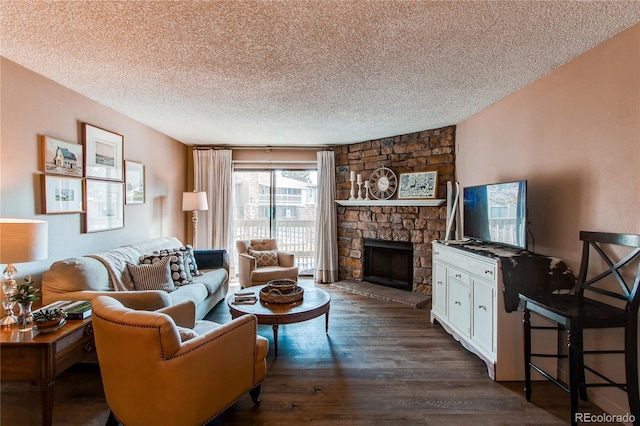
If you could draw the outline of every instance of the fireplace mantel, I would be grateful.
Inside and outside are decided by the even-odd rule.
[[[342,206],[417,206],[438,207],[444,203],[445,199],[396,199],[392,200],[335,200],[336,203]]]

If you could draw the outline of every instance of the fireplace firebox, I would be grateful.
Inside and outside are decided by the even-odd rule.
[[[368,282],[409,291],[413,291],[413,244],[409,242],[400,242],[365,238],[363,241],[363,264],[364,268],[363,275],[363,280]]]

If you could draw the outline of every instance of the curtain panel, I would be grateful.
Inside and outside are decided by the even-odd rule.
[[[213,249],[225,249],[229,254],[229,262],[234,263],[231,255],[233,244],[233,214],[232,210],[233,202],[233,181],[232,150],[211,150],[195,149],[193,153],[194,157],[194,178],[195,190],[206,192],[209,203],[209,210],[199,212],[199,219],[197,228],[198,240],[202,248]]]
[[[315,269],[314,278],[318,283],[330,283],[338,280],[338,256],[337,233],[337,222],[335,200],[336,189],[335,174],[335,160],[333,151],[321,151],[317,153],[318,177],[316,231]]]

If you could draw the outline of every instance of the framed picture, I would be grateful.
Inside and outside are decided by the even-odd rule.
[[[400,178],[398,194],[398,199],[410,199],[435,198],[437,193],[437,171],[424,171],[426,172],[406,173],[400,174]]]
[[[42,174],[43,201],[43,210],[45,214],[80,213],[84,212],[84,204],[83,199],[84,195],[83,186],[84,179],[80,178]]]
[[[85,231],[87,233],[111,230],[124,227],[124,183],[87,179],[85,183],[86,200]]]
[[[83,149],[82,145],[65,141],[49,136],[44,135],[41,142],[42,148],[42,160],[43,164],[41,170],[47,173],[57,174],[76,177],[82,177],[84,164]]]
[[[85,177],[92,178],[115,180],[120,181],[124,181],[123,158],[123,148],[124,140],[123,136],[94,126],[86,123],[82,123],[83,136],[85,155]]]
[[[145,202],[145,167],[142,163],[131,161],[125,161],[125,166],[126,204],[141,204]]]

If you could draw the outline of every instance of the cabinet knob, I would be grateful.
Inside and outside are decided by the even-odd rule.
[[[455,301],[454,304],[461,306],[461,302],[457,301]]]
[[[455,274],[455,277],[458,278],[462,278],[461,274]]]
[[[478,309],[482,309],[486,311],[487,310],[486,306],[482,305],[478,305]]]
[[[434,251],[435,256],[436,255],[439,255],[440,254],[439,251]]]
[[[84,335],[88,336],[93,334],[93,328],[91,323],[84,328]]]
[[[442,281],[437,281],[437,284],[442,285],[443,284]]]
[[[94,349],[93,342],[87,342],[84,346],[83,348],[84,352],[88,353],[93,351]]]
[[[485,270],[485,274],[493,275],[493,271],[491,270]]]

